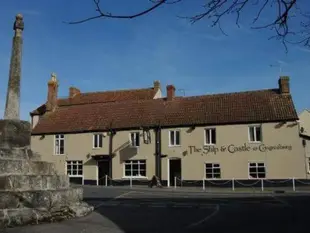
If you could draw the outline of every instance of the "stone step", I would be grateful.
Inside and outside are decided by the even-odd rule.
[[[32,151],[30,148],[31,147],[17,148],[1,148],[0,146],[0,159],[25,159],[41,161],[41,155]]]
[[[69,177],[66,175],[0,175],[0,192],[1,190],[8,191],[17,191],[40,190],[48,190],[61,189],[68,188],[69,186]]]
[[[13,174],[20,174],[29,175],[33,174],[38,175],[52,175],[56,174],[55,166],[54,163],[42,161],[37,161],[18,159],[20,160],[14,159],[16,160],[5,159],[1,159],[0,157],[0,174],[7,174],[5,175]]]
[[[68,205],[61,206],[57,206],[52,208],[29,208],[7,209],[0,209],[0,228],[16,227],[17,226],[38,224],[46,222],[47,223],[66,220],[77,217],[82,217],[87,215],[91,213],[94,209],[94,207],[90,206],[84,202],[80,202],[76,203],[72,203]]]
[[[26,208],[50,208],[54,206],[61,206],[66,205],[77,202],[82,201],[83,197],[83,193],[82,188],[67,188],[69,189],[50,190],[28,191],[17,192],[7,191],[0,191],[0,209],[5,209]]]

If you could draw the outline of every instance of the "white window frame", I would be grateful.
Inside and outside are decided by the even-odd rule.
[[[141,143],[140,132],[130,132],[129,135],[130,146],[132,147],[136,147],[136,148],[140,147]],[[134,138],[135,138],[134,143],[136,143],[136,139],[138,136],[139,140],[139,145],[133,145],[133,143],[131,139],[131,135],[134,134],[135,135]]]
[[[147,160],[145,159],[136,159],[132,160],[127,160],[123,162],[123,178],[128,179],[128,178],[135,179],[147,179]],[[137,176],[132,175],[133,171],[132,165],[133,167],[134,162],[137,162],[138,164],[139,175]],[[145,164],[145,176],[140,175],[140,164]],[[126,176],[126,165],[130,165],[131,167],[131,174],[130,176]]]
[[[204,176],[206,180],[218,180],[222,179],[222,173],[221,166],[219,162],[205,162],[204,165]],[[207,176],[206,167],[207,164],[212,164],[212,178],[208,178]],[[214,171],[215,168],[219,168],[220,170],[220,178],[214,177],[215,172]],[[218,165],[218,167],[213,166],[215,165]]]
[[[248,128],[248,139],[250,143],[261,143],[262,141],[262,125],[249,125]],[[260,140],[257,140],[256,136],[256,128],[260,128]],[[253,128],[255,129],[254,132],[254,141],[251,141],[251,136],[250,129]]]
[[[204,131],[204,145],[216,145],[216,140],[217,142],[216,138],[217,138],[216,134],[217,135],[216,129],[215,127],[211,127],[209,128],[205,128]],[[208,131],[209,137],[210,138],[212,130],[215,130],[215,143],[213,142],[209,143],[208,144],[207,139],[206,135]]]
[[[64,155],[65,153],[65,141],[64,134],[57,134],[55,135],[54,136],[54,155]],[[60,153],[60,142],[63,141],[63,153]],[[58,148],[56,144],[56,143],[58,140]]]
[[[306,157],[307,163],[306,161],[307,165],[307,172],[310,173],[310,157]]]
[[[249,179],[266,179],[267,175],[267,170],[266,163],[262,161],[250,161],[252,162],[248,162],[248,175]],[[262,178],[258,177],[252,177],[250,174],[250,170],[251,166],[249,165],[252,163],[256,164],[255,167],[256,169],[260,167],[257,165],[261,163],[264,164],[265,177]],[[260,172],[256,171],[256,175],[260,174],[258,173]]]
[[[101,133],[94,133],[93,136],[93,149],[98,149],[103,148],[103,134]],[[97,141],[97,147],[95,147],[95,141]],[[101,138],[101,145],[100,145],[99,141],[100,143],[100,136]]]
[[[67,177],[78,178],[82,178],[82,184],[84,184],[84,170],[83,161],[81,160],[66,160],[65,164],[65,168],[66,174],[69,176]],[[77,169],[77,174],[68,174],[68,170],[67,166],[70,165],[73,172],[73,166],[76,162]],[[78,174],[79,169],[78,168],[79,165],[82,165],[82,175],[80,174]],[[68,164],[69,163],[71,164]]]
[[[169,130],[168,134],[168,138],[169,142],[168,143],[169,147],[180,147],[181,145],[181,130],[177,129],[173,130]],[[171,144],[171,132],[174,132],[175,133],[175,137],[174,144]],[[176,132],[180,133],[179,134],[179,144],[176,144]]]

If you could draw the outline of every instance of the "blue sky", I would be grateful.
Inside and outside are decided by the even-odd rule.
[[[251,12],[246,12],[241,19],[241,28],[237,27],[230,17],[222,21],[222,27],[229,36],[224,36],[218,29],[209,27],[210,22],[204,20],[192,25],[187,21],[177,18],[176,15],[187,16],[200,11],[203,0],[185,1],[181,4],[163,7],[148,15],[132,20],[118,20],[102,19],[76,25],[63,24],[63,21],[77,20],[95,14],[92,0],[1,0],[0,5],[0,112],[2,116],[5,101],[13,32],[12,27],[15,15],[19,13],[23,13],[25,23],[22,74],[21,103],[21,118],[29,120],[29,112],[45,101],[47,96],[47,82],[52,71],[56,73],[60,83],[59,96],[68,96],[69,86],[76,86],[83,92],[130,88],[136,88],[152,86],[154,80],[160,80],[164,89],[167,84],[174,84],[181,96],[185,90],[185,95],[198,95],[278,87],[279,67],[270,67],[271,64],[276,65],[282,64],[282,74],[291,76],[291,90],[298,112],[310,106],[309,90],[310,82],[310,68],[309,64],[310,50],[299,46],[290,46],[287,55],[282,44],[275,40],[268,40],[270,31],[254,31],[249,29]],[[132,13],[149,5],[146,0],[101,0],[109,12],[124,13]],[[268,20],[268,14],[261,19]]]

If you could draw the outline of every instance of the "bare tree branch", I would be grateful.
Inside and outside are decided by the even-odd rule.
[[[203,19],[211,20],[211,27],[218,26],[222,33],[226,35],[221,26],[221,19],[228,15],[236,15],[235,24],[240,27],[239,23],[241,15],[243,12],[247,11],[246,7],[251,6],[256,10],[257,8],[257,13],[253,15],[252,25],[251,29],[270,29],[276,34],[268,39],[276,39],[281,41],[287,50],[286,43],[297,44],[301,44],[305,46],[310,46],[310,12],[303,12],[301,8],[297,5],[297,0],[206,0],[206,4],[203,5],[203,10],[202,12],[189,17],[179,17],[181,18],[189,20],[192,24]],[[104,11],[100,4],[100,0],[93,0],[95,5],[95,9],[98,14],[94,16],[78,21],[68,22],[70,24],[77,24],[100,18],[108,18],[131,19],[145,15],[158,8],[164,4],[169,5],[178,4],[184,0],[148,0],[153,4],[151,7],[133,15],[117,15]],[[269,22],[259,26],[256,26],[263,13],[267,12],[269,8],[277,10]],[[291,23],[292,19],[297,17],[300,22],[299,26],[293,25]],[[190,1],[194,4],[193,0]]]
[[[99,14],[99,15],[91,17],[81,20],[77,21],[67,22],[69,24],[77,24],[89,21],[95,19],[106,17],[106,18],[110,18],[127,19],[132,19],[146,14],[152,11],[160,6],[166,2],[168,0],[161,0],[157,1],[157,3],[151,7],[145,10],[135,14],[131,15],[123,16],[125,15],[113,15],[110,13],[105,13],[101,10],[100,5],[100,0],[93,0],[96,6],[96,10]],[[178,2],[179,2],[179,0],[175,1]]]

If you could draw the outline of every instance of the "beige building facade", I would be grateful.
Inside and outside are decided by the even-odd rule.
[[[215,126],[162,129],[162,150],[161,169],[163,182],[170,186],[174,184],[174,177],[187,181],[195,181],[205,179],[221,179],[225,180],[232,179],[240,180],[261,178],[266,179],[286,179],[290,178],[307,179],[309,175],[306,170],[304,149],[299,134],[299,127],[297,122],[273,123]],[[32,144],[33,150],[42,154],[44,158],[56,163],[59,172],[66,173],[70,176],[77,179],[79,183],[98,185],[105,183],[105,175],[109,175],[108,169],[109,137],[107,132],[96,132],[94,133],[63,134],[40,136],[32,136]],[[129,179],[142,180],[150,180],[155,173],[155,133],[150,130],[150,142],[146,142],[142,131],[133,130],[116,132],[113,139],[112,175],[111,179],[119,181]],[[73,165],[77,172],[73,175]],[[72,164],[76,161],[80,164]],[[107,169],[100,173],[101,169]]]
[[[306,109],[299,114],[299,123],[300,127],[299,128],[300,136],[302,139],[302,143],[305,151],[306,169],[308,174],[310,174],[310,111]]]
[[[68,174],[72,182],[81,184],[104,185],[111,181],[118,183],[134,182],[142,184],[147,182],[155,175],[160,178],[164,185],[173,186],[179,180],[193,182],[205,179],[216,180],[249,180],[266,179],[271,180],[308,179],[307,156],[303,142],[300,136],[300,124],[289,91],[288,77],[280,77],[279,88],[246,92],[190,97],[177,97],[174,92],[175,88],[171,85],[167,85],[167,97],[162,97],[159,82],[155,82],[150,94],[138,89],[124,95],[124,90],[112,95],[122,99],[108,101],[111,95],[105,92],[101,93],[102,101],[98,102],[98,95],[91,103],[89,94],[84,95],[77,91],[77,97],[71,97],[65,104],[59,101],[55,104],[52,90],[57,90],[57,85],[50,89],[46,106],[55,105],[53,110],[42,112],[42,106],[31,114],[33,119],[32,150],[43,155],[45,159],[55,163],[59,172]]]

